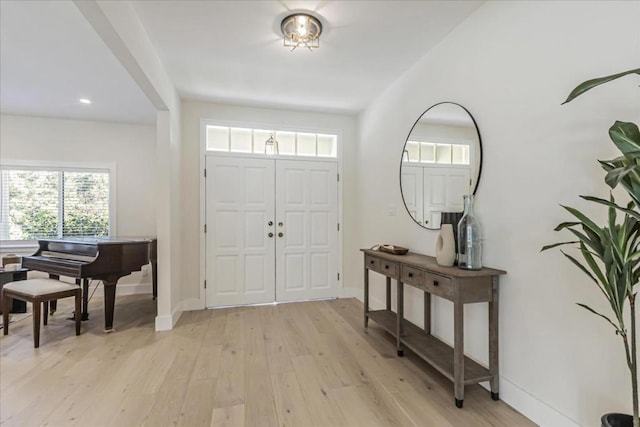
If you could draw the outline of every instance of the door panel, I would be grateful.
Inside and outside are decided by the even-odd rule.
[[[312,212],[310,220],[311,220],[311,236],[310,243],[311,247],[327,247],[329,244],[329,236],[327,231],[329,230],[329,216],[327,212]]]
[[[468,194],[469,189],[470,169],[458,167],[448,167],[428,168],[423,168],[424,178],[424,217],[429,227],[440,228],[441,212],[459,212],[463,211],[463,195]]]
[[[278,160],[276,164],[276,219],[284,223],[276,230],[284,235],[276,239],[276,301],[285,301],[337,297],[337,167],[336,163]]]
[[[329,267],[330,265],[328,253],[311,253],[311,289],[326,289],[331,287],[331,277],[329,277]]]
[[[410,166],[403,164],[401,172],[401,190],[407,209],[412,217],[421,225],[425,225],[423,216],[424,212],[423,207],[423,199],[424,195],[423,186],[423,176],[422,167]]]
[[[206,278],[207,282],[206,303],[207,307],[274,302],[275,298],[275,272],[274,259],[275,255],[274,238],[268,238],[268,232],[274,232],[275,227],[267,225],[269,221],[274,221],[275,178],[274,171],[274,159],[246,159],[210,156],[205,160],[209,177],[206,182],[206,222],[210,227],[206,236]]]

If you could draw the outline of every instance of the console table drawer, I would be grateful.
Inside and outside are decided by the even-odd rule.
[[[406,284],[413,285],[418,287],[422,287],[424,280],[424,271],[410,266],[402,265],[401,268],[401,281]]]
[[[379,268],[380,259],[379,261],[379,259],[368,255],[366,255],[365,258],[365,267],[369,269],[376,270],[376,272]]]
[[[453,299],[454,295],[454,287],[450,279],[446,277],[432,274],[425,271],[423,274],[423,279],[421,288],[430,293],[437,296],[451,300]]]
[[[386,276],[394,279],[398,279],[399,275],[400,268],[398,263],[391,261],[379,258],[371,257],[367,257],[366,261],[366,265],[369,269],[380,273]]]

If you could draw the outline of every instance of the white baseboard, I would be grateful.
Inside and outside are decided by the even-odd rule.
[[[205,309],[205,306],[203,301],[202,301],[198,298],[192,298],[186,300],[182,302],[182,305],[183,311],[192,311],[201,310]]]
[[[580,427],[579,423],[569,418],[544,402],[538,399],[507,379],[502,376],[500,378],[500,399],[515,409],[535,423],[542,427]],[[488,382],[480,385],[489,390]]]
[[[361,288],[344,287],[341,289],[341,293],[340,298],[355,298],[361,301],[363,301],[363,289]]]
[[[183,312],[182,303],[169,315],[160,315],[156,316],[155,321],[155,328],[156,332],[161,331],[171,330],[176,324],[181,316]]]

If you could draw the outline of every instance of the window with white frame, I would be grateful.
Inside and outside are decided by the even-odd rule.
[[[237,153],[268,154],[337,158],[337,135],[327,134],[270,130],[206,125],[206,149],[212,151]],[[266,141],[277,141],[277,151]]]
[[[450,164],[455,165],[470,165],[470,146],[463,144],[448,144],[413,141],[407,141],[403,155],[403,162],[422,163]]]
[[[82,236],[108,236],[110,232],[111,182],[111,170],[102,168],[67,168],[39,166],[34,167],[3,165],[0,169],[0,240],[31,240],[39,238]]]

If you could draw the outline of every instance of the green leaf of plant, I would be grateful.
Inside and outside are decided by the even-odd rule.
[[[613,204],[608,200],[592,196],[585,196],[581,195],[580,197],[585,200],[601,204],[607,206],[612,206],[620,211],[628,214],[639,220],[640,220],[640,212],[636,211],[629,207],[626,208],[616,204]]]
[[[574,208],[562,205],[561,206],[577,218],[585,225],[600,235],[601,228],[594,223],[591,219],[578,210]]]
[[[621,168],[614,168],[609,171],[605,176],[605,181],[612,189],[617,187],[623,179],[636,170],[638,166],[631,165]]]
[[[577,303],[577,305],[591,312],[592,313],[597,315],[601,317],[607,321],[614,327],[616,331],[619,331],[619,326],[614,323],[606,316],[597,312],[588,306],[584,304],[580,303]]]
[[[562,242],[548,245],[544,246],[541,250],[541,252],[546,250],[554,248],[559,246],[566,245],[575,244],[580,242],[578,241],[568,241],[566,242]]]
[[[603,250],[600,238],[598,237],[594,239],[590,238],[585,234],[573,228],[567,230],[580,239],[580,244],[585,244],[591,248],[599,257],[603,252]],[[596,233],[591,233],[594,234]]]
[[[640,74],[640,68],[619,73],[608,76],[592,79],[584,82],[576,87],[568,96],[567,100],[562,103],[563,104],[567,103],[589,90],[604,83],[611,81],[629,74]]]
[[[636,152],[640,150],[640,131],[635,123],[628,122],[616,121],[609,130],[609,135],[616,146],[623,154],[632,153]]]
[[[563,229],[572,227],[577,225],[581,225],[583,223],[579,222],[574,222],[576,221],[572,222],[564,222],[559,224],[554,230],[555,231],[560,231]]]
[[[598,281],[590,271],[581,263],[574,257],[568,254],[563,251],[561,251],[565,257],[566,257],[577,267],[596,283],[598,283]],[[600,273],[598,269],[598,273],[602,274]]]

